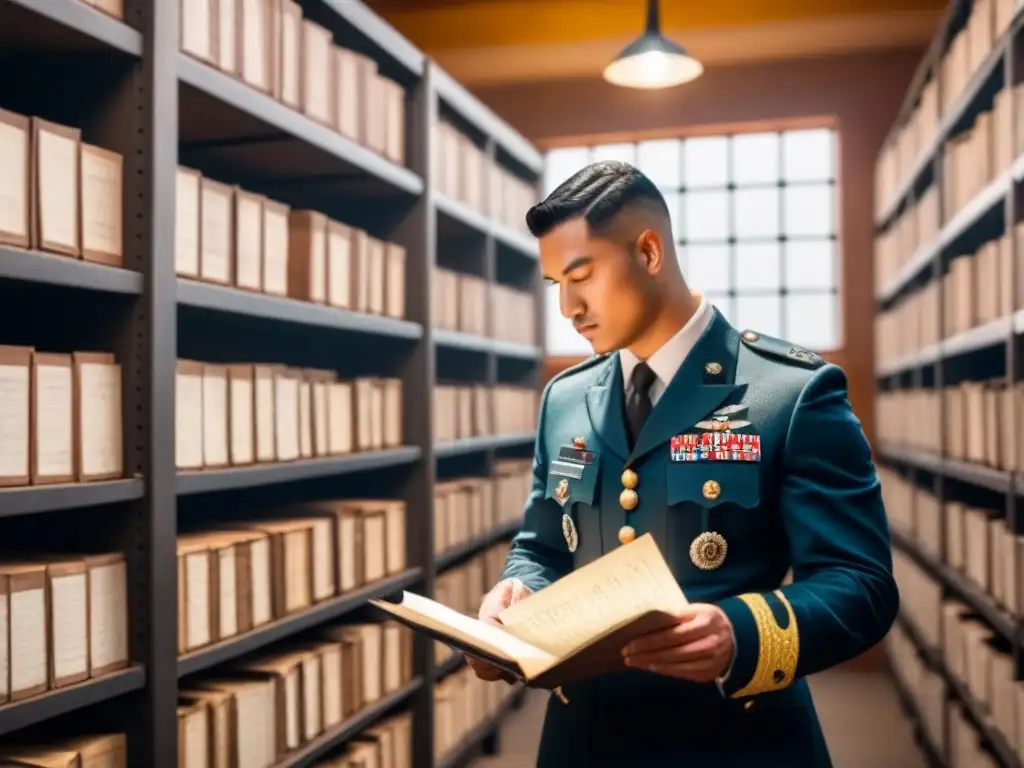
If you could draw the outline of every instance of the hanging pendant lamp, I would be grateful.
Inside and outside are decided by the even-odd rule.
[[[648,0],[646,29],[643,35],[628,45],[603,71],[604,79],[611,84],[626,87],[644,89],[658,89],[671,87],[692,81],[703,73],[703,65],[680,46],[662,35],[660,29],[658,0]]]

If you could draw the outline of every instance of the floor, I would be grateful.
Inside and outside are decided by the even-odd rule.
[[[821,674],[811,678],[812,691],[834,764],[834,768],[924,768],[924,763],[913,741],[912,728],[902,712],[895,692],[885,673],[860,673],[835,671]],[[522,709],[512,713],[501,733],[501,753],[497,756],[480,759],[472,764],[473,768],[533,768],[544,711],[545,693],[530,691]]]

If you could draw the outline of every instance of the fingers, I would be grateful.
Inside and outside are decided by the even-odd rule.
[[[478,617],[482,621],[500,626],[500,621],[497,620],[498,615],[506,608],[530,596],[532,592],[519,579],[506,579],[499,583],[487,594],[482,602]]]
[[[704,663],[714,658],[719,654],[721,646],[719,639],[716,635],[706,635],[692,642],[681,645],[659,647],[651,650],[627,655],[625,659],[627,666],[643,669],[650,669],[667,665],[671,665],[695,663]]]
[[[467,655],[467,660],[477,677],[485,681],[490,682],[503,681],[511,685],[516,682],[516,678],[508,672],[482,660]]]
[[[511,582],[512,587],[511,592],[511,596],[508,605],[513,605],[527,598],[532,594],[531,590],[524,585],[519,579],[512,579]]]
[[[467,657],[467,661],[477,676],[481,679],[487,681],[495,681],[500,679],[507,673],[495,666],[473,657]]]
[[[713,634],[714,628],[711,614],[705,613],[700,613],[673,627],[646,635],[631,642],[623,650],[624,655],[628,657],[651,653],[665,649],[682,646]]]
[[[513,587],[511,580],[507,580],[499,583],[484,597],[478,615],[479,619],[488,623],[497,624],[496,617],[507,606],[512,597]]]

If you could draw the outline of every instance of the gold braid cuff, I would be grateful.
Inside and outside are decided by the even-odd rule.
[[[751,611],[758,632],[759,648],[757,664],[752,678],[745,687],[733,694],[731,698],[740,698],[783,689],[794,681],[799,657],[799,632],[794,612],[790,603],[780,590],[773,592],[785,607],[789,618],[788,626],[784,629],[778,624],[766,599],[762,594],[752,593],[738,596]]]

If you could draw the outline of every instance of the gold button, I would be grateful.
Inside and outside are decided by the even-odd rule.
[[[721,374],[723,369],[720,363],[716,362],[710,362],[705,365],[705,373],[711,376],[717,376]]]
[[[754,707],[754,703],[756,703],[752,700],[747,700],[749,701],[744,702],[743,706],[745,710],[750,710]]]
[[[708,480],[703,484],[702,492],[704,497],[709,500],[715,500],[720,496],[721,490],[720,484],[716,481],[712,480]]]
[[[759,335],[752,331],[746,331],[743,335],[744,339],[749,342],[755,342],[759,339]]]
[[[619,529],[618,536],[620,543],[624,544],[628,544],[635,540],[636,536],[635,529],[627,525]]]
[[[639,478],[636,472],[627,468],[622,472],[621,479],[622,484],[626,489],[635,490],[638,485]]]
[[[629,489],[627,488],[622,491],[619,498],[621,507],[626,511],[633,511],[638,506],[639,500],[638,495],[635,490]]]

